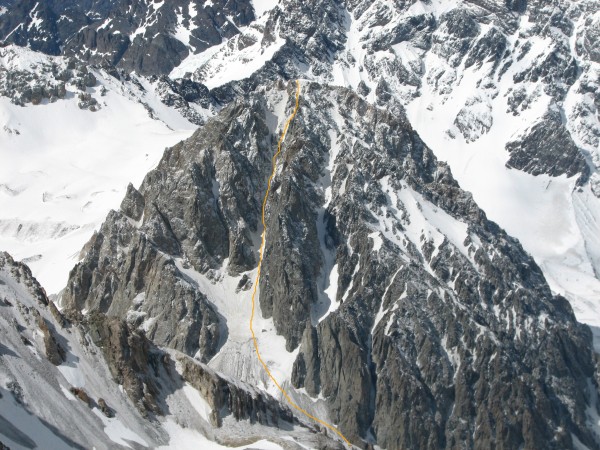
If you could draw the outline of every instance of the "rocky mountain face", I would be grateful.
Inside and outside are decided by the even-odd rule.
[[[267,233],[254,328],[264,361],[294,402],[314,416],[333,424],[358,448],[518,448],[531,449],[600,448],[598,389],[599,367],[591,330],[575,318],[600,290],[599,199],[600,125],[599,1],[473,0],[442,1],[282,0],[261,15],[250,1],[1,2],[0,40],[50,54],[23,67],[13,44],[0,49],[2,93],[18,105],[45,105],[74,92],[97,99],[98,109],[81,98],[82,109],[110,112],[101,98],[104,85],[142,104],[150,116],[168,125],[193,122],[201,127],[189,138],[169,147],[139,187],[129,183],[126,195],[84,246],[54,309],[44,294],[17,331],[32,343],[33,328],[41,330],[35,346],[57,395],[45,403],[70,404],[64,389],[91,407],[79,408],[104,445],[132,441],[146,447],[181,444],[182,427],[196,432],[193,438],[244,446],[264,437],[281,448],[341,448],[341,443],[291,408],[257,361],[248,325],[261,233]],[[275,173],[262,229],[261,207],[281,129],[294,104],[294,79],[301,79],[300,111],[291,125]],[[92,383],[94,370],[84,371],[85,384],[59,367],[102,367],[101,385]],[[0,362],[28,347],[5,320],[11,341]],[[3,255],[5,270],[4,287],[27,269]],[[112,434],[104,418],[116,420],[133,434]],[[62,431],[36,403],[30,394],[30,410]],[[67,428],[64,436],[85,447],[88,440]],[[29,376],[13,370],[10,382]],[[539,215],[547,204],[552,214]]]
[[[26,266],[13,260],[6,252],[0,255],[0,334],[2,338],[0,346],[0,442],[10,448],[30,448],[50,446],[54,448],[154,448],[168,443],[172,425],[200,429],[225,446],[255,441],[268,436],[273,443],[282,440],[278,432],[266,433],[262,426],[291,430],[293,437],[315,448],[340,448],[325,437],[317,434],[312,426],[300,423],[289,410],[267,394],[242,383],[226,379],[205,366],[177,352],[165,352],[150,342],[143,332],[136,329],[120,318],[108,316],[96,311],[78,320],[69,320],[58,311]],[[245,432],[238,436],[229,429],[240,425]],[[185,396],[190,390],[197,394]]]
[[[240,27],[246,25],[254,19],[254,11],[249,0],[235,1],[181,1],[157,2],[144,0],[126,1],[119,0],[75,2],[58,0],[47,2],[23,0],[10,5],[10,9],[0,16],[0,39],[52,55],[76,55],[83,61],[94,64],[106,63],[145,75],[167,74],[191,53],[198,53],[238,33]]]
[[[290,383],[312,397],[324,397],[330,419],[358,446],[377,445],[383,448],[441,448],[498,446],[533,448],[575,448],[575,440],[595,449],[598,445],[585,416],[595,392],[595,365],[589,329],[577,323],[567,300],[552,295],[539,268],[514,240],[489,221],[470,196],[459,188],[446,165],[439,162],[415,132],[402,112],[377,108],[347,89],[304,83],[299,113],[289,132],[267,211],[267,243],[260,289],[260,311],[286,340],[287,351],[297,351]],[[209,363],[230,326],[242,326],[210,304],[194,277],[204,276],[218,285],[220,269],[243,284],[245,273],[251,274],[256,264],[256,237],[259,232],[259,210],[276,133],[273,117],[291,109],[292,84],[285,89],[273,87],[232,103],[188,140],[168,150],[156,169],[148,174],[138,191],[131,186],[119,212],[113,212],[88,246],[84,260],[75,267],[61,303],[71,313],[99,311],[129,319],[158,344],[174,348]]]
[[[56,58],[39,58],[32,62],[32,67],[25,64],[19,59],[19,54],[11,49],[0,49],[0,95],[11,99],[12,103],[21,106],[28,104],[39,105],[44,102],[52,103],[67,98],[69,90],[77,92],[78,105],[82,109],[97,111],[100,107],[98,100],[87,91],[92,88],[96,87],[98,83],[95,75],[85,64],[73,59],[67,60]],[[99,88],[100,94],[105,95],[106,88]]]
[[[206,85],[217,102],[224,104],[273,80],[300,78],[349,88],[374,105],[405,109],[410,122],[438,157],[448,162],[462,187],[473,193],[481,207],[520,241],[543,269],[554,289],[567,297],[582,318],[597,326],[598,309],[590,314],[588,298],[600,292],[600,265],[598,175],[600,144],[599,88],[600,68],[592,47],[600,22],[598,1],[517,2],[485,1],[438,2],[433,0],[409,2],[322,1],[308,7],[299,2],[285,1],[205,57],[186,60],[170,74],[173,78],[192,73],[191,80]],[[232,78],[225,71],[252,63],[252,69]],[[559,224],[551,232],[545,224],[556,223],[556,202],[562,203]],[[556,242],[559,234],[561,245],[542,246],[540,241]]]
[[[262,52],[284,40],[270,60],[249,79],[241,81],[241,91],[283,74],[291,78],[302,76],[334,84],[348,85],[369,101],[395,99],[404,104],[431,91],[445,102],[453,100],[461,82],[472,89],[473,96],[456,99],[465,103],[455,116],[454,126],[447,131],[451,137],[459,132],[467,142],[474,142],[490,131],[497,113],[491,109],[497,96],[505,97],[511,114],[539,122],[537,129],[563,129],[562,135],[572,132],[579,143],[568,143],[571,148],[578,147],[581,161],[589,152],[596,156],[600,134],[598,122],[598,62],[593,50],[600,19],[596,1],[573,2],[559,1],[549,5],[543,2],[464,1],[443,5],[433,0],[412,2],[328,1],[309,6],[293,0],[288,0],[273,10],[266,20],[251,26],[196,69],[192,79],[209,84],[236,42],[249,41]],[[574,171],[586,177],[587,165],[580,163],[578,169],[561,166],[570,162],[559,162],[557,168],[543,167],[554,160],[552,146],[540,145],[530,160],[540,161],[537,168],[525,170],[556,176],[563,173],[572,176]],[[527,113],[540,96],[548,114],[529,118]],[[235,83],[217,89],[217,96],[227,98],[222,89],[239,91]]]

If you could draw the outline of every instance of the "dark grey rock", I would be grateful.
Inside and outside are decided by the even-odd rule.
[[[582,184],[589,178],[590,171],[584,156],[574,142],[564,124],[560,112],[556,110],[550,110],[539,123],[535,125],[521,138],[507,144],[506,148],[511,155],[506,165],[535,175],[546,174],[553,176],[559,176],[565,174],[569,177],[579,175],[578,183]]]
[[[567,91],[567,87],[572,85],[576,80],[578,72],[578,68],[576,60],[564,42],[560,42],[555,44],[552,52],[541,56],[533,64],[523,71],[518,73],[513,78],[513,82],[518,83],[525,81],[530,81],[535,83],[541,80],[544,82],[544,89],[546,93],[559,101],[564,99]]]
[[[370,93],[370,89],[366,84],[365,82],[361,80],[358,86],[358,88],[357,92],[362,96],[366,96]]]
[[[403,19],[393,28],[390,34],[377,39],[373,43],[373,50],[377,51],[389,49],[393,45],[403,42],[411,42],[418,48],[428,50],[431,46],[431,34],[436,28],[437,24],[434,16],[429,14],[423,14]]]
[[[87,72],[84,76],[83,78],[83,82],[86,87],[92,87],[96,86],[97,82],[96,78],[91,72]]]
[[[438,37],[434,37],[432,43],[432,51],[444,58],[453,66],[456,67],[461,63],[463,58],[467,53],[474,39],[479,33],[479,25],[468,11],[464,9],[454,9],[449,12],[444,14],[441,18],[440,28],[444,32]]]
[[[89,110],[93,112],[100,108],[97,100],[89,93],[82,92],[78,96],[78,108],[85,110]]]
[[[111,409],[103,398],[99,398],[97,402],[100,409],[105,416],[109,418],[113,418],[115,415],[114,410]]]
[[[218,349],[222,332],[218,315],[202,294],[186,281],[171,259],[164,257],[155,243],[132,226],[128,218],[118,212],[112,212],[106,223],[91,240],[85,261],[74,268],[63,298],[71,317],[76,317],[82,309],[101,312],[113,317],[125,317],[130,310],[135,311],[133,317],[134,325],[140,326],[135,320],[155,319],[148,325],[146,334],[158,344],[172,347],[204,360],[210,359]],[[124,255],[123,248],[134,250]],[[111,266],[116,263],[120,266],[117,271]],[[137,298],[139,303],[133,301]]]
[[[120,210],[126,215],[136,221],[139,221],[142,217],[144,211],[145,205],[144,197],[141,194],[130,182],[128,185],[126,194],[120,206]]]
[[[304,82],[299,113],[290,127],[266,210],[268,235],[260,285],[260,304],[263,315],[272,318],[278,333],[285,337],[288,349],[300,348],[292,373],[292,383],[326,399],[330,417],[352,441],[365,448],[376,443],[383,448],[487,448],[494,445],[509,448],[574,448],[571,433],[591,448],[599,448],[586,421],[590,384],[595,375],[590,329],[577,323],[566,299],[553,296],[538,266],[513,239],[487,219],[468,193],[461,190],[445,164],[438,162],[398,109],[375,107],[348,90]],[[209,361],[227,332],[200,288],[179,269],[189,267],[208,277],[228,260],[231,275],[252,269],[257,264],[252,236],[260,232],[260,207],[276,141],[268,100],[275,101],[284,93],[282,88],[265,89],[229,105],[197,131],[192,138],[167,150],[157,168],[148,174],[139,190],[144,202],[130,189],[124,210],[145,208],[140,225],[121,213],[112,212],[72,274],[63,298],[72,315],[84,309],[127,318],[134,329],[150,317],[159,319],[148,327],[148,337],[158,344],[176,348]],[[271,408],[229,393],[216,402],[240,417],[261,417],[262,423],[274,423]],[[441,222],[454,221],[465,225],[464,243],[423,229],[421,239],[412,236],[414,224],[427,219],[433,213]],[[338,275],[335,311],[324,317],[319,305],[324,294],[322,278],[334,262]],[[284,86],[288,97],[286,115],[292,110],[294,84]],[[205,371],[193,368],[191,379],[209,379]],[[326,170],[333,147],[337,150],[332,172]],[[325,197],[325,183],[332,190],[328,202]],[[378,233],[381,243],[376,247],[372,233]]]
[[[176,80],[173,80],[166,76],[161,76],[157,78],[157,91],[161,100],[165,105],[173,107],[178,110],[181,114],[191,122],[198,125],[203,125],[205,120],[189,103],[194,103],[206,109],[210,109],[214,107],[217,102],[216,101],[206,86],[200,83],[185,78]]]
[[[66,360],[66,353],[64,348],[58,343],[53,331],[42,317],[38,315],[37,325],[43,336],[46,354],[47,359],[53,364],[58,366]]]
[[[586,28],[584,33],[583,44],[583,49],[589,56],[590,60],[600,64],[600,25],[597,21],[595,22],[590,18],[586,23]]]
[[[289,424],[299,424],[297,420],[288,408],[281,406],[279,402],[259,391],[252,392],[249,387],[244,387],[228,382],[209,368],[185,357],[181,357],[178,361],[181,365],[183,378],[199,391],[202,397],[206,399],[212,410],[210,417],[213,426],[222,427],[224,417],[231,415],[238,421],[247,420],[251,423],[258,423],[262,425],[280,427],[285,421]]]
[[[254,11],[250,0],[215,0],[209,7],[204,0],[194,0],[192,4],[183,0],[177,0],[161,5],[160,10],[155,10],[156,3],[139,0],[128,2],[112,0],[104,2],[90,1],[80,2],[17,0],[5,14],[0,15],[0,39],[52,55],[66,54],[93,64],[100,64],[104,62],[121,67],[127,71],[147,75],[168,74],[190,52],[199,53],[240,32],[238,27],[247,25],[254,20]],[[182,14],[183,24],[191,33],[189,47],[172,36],[178,24],[178,14]],[[146,33],[135,34],[142,26],[146,26]],[[197,13],[191,17],[192,5]]]
[[[494,61],[494,69],[498,67],[503,58],[508,46],[507,38],[500,31],[495,28],[491,28],[487,33],[476,42],[470,50],[465,61],[465,67],[470,67],[476,64],[479,68],[484,62]]]
[[[505,3],[508,9],[519,13],[523,13],[526,11],[527,7],[527,0],[505,0]]]
[[[100,313],[94,312],[85,318],[83,323],[93,342],[101,349],[113,378],[125,391],[142,413],[163,413],[157,401],[159,397],[159,388],[153,375],[152,366],[156,367],[159,363],[159,356],[142,334],[129,328],[125,322],[115,318],[110,318]]]

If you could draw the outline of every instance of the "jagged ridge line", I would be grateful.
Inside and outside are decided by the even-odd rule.
[[[259,349],[258,342],[255,335],[253,327],[253,322],[255,310],[255,299],[260,278],[264,252],[266,231],[267,229],[265,219],[266,204],[270,193],[272,181],[275,174],[277,161],[282,149],[282,145],[287,133],[289,126],[299,110],[300,86],[300,81],[296,79],[296,93],[295,106],[294,110],[286,122],[279,140],[277,151],[272,158],[272,171],[267,183],[267,189],[263,200],[261,221],[263,225],[263,232],[261,236],[261,243],[259,251],[259,260],[255,282],[251,299],[252,304],[250,322],[250,327],[256,355],[268,376],[273,382],[286,399],[291,406],[307,417],[333,431],[347,443],[351,447],[353,446],[348,439],[338,430],[332,425],[312,415],[295,403],[277,381],[262,358]]]

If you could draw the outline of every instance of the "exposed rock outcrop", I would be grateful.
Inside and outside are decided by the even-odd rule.
[[[55,336],[53,332],[49,327],[44,319],[40,316],[38,319],[38,329],[42,332],[43,336],[46,353],[48,360],[55,365],[61,365],[65,360],[65,351],[62,347],[57,341]]]
[[[549,112],[521,138],[507,144],[506,148],[510,153],[510,158],[506,164],[509,167],[519,169],[534,175],[545,174],[553,176],[567,175],[569,177],[579,175],[578,183],[582,184],[587,181],[590,171],[586,161],[564,124],[560,112],[555,110]]]
[[[47,2],[41,3],[30,0],[18,0],[10,9],[0,16],[0,39],[52,55],[62,54],[72,56],[93,64],[108,63],[131,72],[147,75],[167,74],[192,52],[199,53],[238,33],[239,28],[254,20],[254,10],[249,0],[228,1],[224,0],[186,2],[182,0],[161,3],[136,0],[129,2],[114,1],[96,2]]]
[[[160,221],[149,226],[150,235],[139,232],[128,217],[119,212],[112,212],[107,222],[92,238],[86,258],[86,263],[77,265],[72,272],[70,282],[62,296],[69,315],[76,315],[83,309],[105,313],[110,317],[125,318],[135,326],[143,326],[146,333],[155,343],[180,350],[204,360],[210,359],[218,349],[222,333],[220,321],[216,312],[203,295],[186,282],[173,260],[161,253],[166,249],[178,251],[178,241],[172,238],[170,227],[162,219],[155,206],[149,206],[155,212],[144,217],[155,216]],[[119,268],[114,267],[115,262]]]
[[[577,323],[568,302],[552,294],[535,262],[477,207],[470,194],[461,190],[445,164],[439,163],[399,111],[376,108],[348,90],[304,82],[299,113],[289,129],[266,212],[267,242],[260,286],[260,306],[264,317],[272,317],[277,332],[285,337],[288,350],[299,349],[291,380],[297,388],[304,387],[309,395],[325,397],[331,419],[354,442],[364,447],[374,443],[386,448],[453,448],[466,442],[469,448],[497,444],[528,448],[573,448],[572,435],[592,448],[598,447],[585,415],[595,374],[589,329]],[[163,323],[173,314],[150,287],[160,283],[164,293],[181,290],[197,297],[191,304],[212,306],[193,279],[193,271],[210,279],[212,271],[219,268],[235,275],[256,265],[252,236],[261,231],[258,216],[275,136],[269,117],[274,104],[286,101],[287,111],[293,106],[292,84],[283,91],[275,87],[228,106],[187,141],[167,150],[157,169],[148,174],[137,194],[130,189],[124,212],[112,212],[83,261],[74,269],[64,299],[71,310],[95,310],[136,318],[137,303],[148,316],[160,306]],[[210,372],[195,367],[190,379],[207,380],[213,404],[226,405],[234,415],[269,421],[270,407],[244,400],[238,409],[235,389],[221,395]],[[150,331],[153,342],[181,349],[179,344]],[[141,223],[132,224],[132,205],[145,205]],[[145,315],[137,324],[152,331]],[[135,270],[142,263],[162,270]],[[196,347],[182,348],[192,357]],[[508,409],[514,412],[509,419],[503,413]]]
[[[182,357],[177,360],[181,367],[181,372],[184,379],[200,392],[212,409],[210,418],[214,426],[222,427],[222,418],[231,414],[236,420],[248,420],[252,423],[259,423],[263,425],[279,427],[283,426],[285,421],[289,424],[295,424],[299,422],[290,411],[273,398],[266,395],[257,390],[253,390],[248,386],[243,388],[220,377],[210,369],[186,357]]]

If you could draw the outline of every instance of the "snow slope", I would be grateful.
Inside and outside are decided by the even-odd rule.
[[[259,18],[263,16],[267,12],[274,8],[279,2],[279,0],[253,0],[253,5],[255,12],[256,17]]]
[[[283,45],[285,41],[281,36],[265,45],[263,44],[261,30],[268,16],[264,17],[243,30],[243,34],[232,38],[199,54],[192,54],[171,72],[170,77],[175,79],[184,77],[188,73],[194,73],[194,77],[211,89],[233,81],[241,80],[250,76],[255,72],[263,67],[265,63],[271,60],[276,53]],[[252,43],[247,45],[248,41]]]
[[[66,100],[23,107],[14,105],[6,97],[0,97],[0,209],[0,249],[9,251],[15,258],[25,260],[49,293],[56,293],[65,286],[69,271],[77,261],[80,250],[103,220],[110,209],[118,208],[129,182],[138,185],[144,176],[159,160],[164,149],[190,136],[195,128],[176,111],[165,106],[154,95],[147,83],[146,93],[133,83],[125,84],[104,73],[95,73],[100,83],[87,91],[100,101],[101,109],[96,112],[78,109],[75,90],[69,87]],[[36,70],[30,66],[48,58],[23,49],[15,49],[21,68]],[[146,107],[151,107],[156,119],[150,117]],[[108,90],[104,96],[99,95],[103,86]]]
[[[78,448],[117,449],[130,448],[173,448],[182,449],[201,448],[211,450],[231,448],[240,449],[253,448],[267,450],[314,448],[316,442],[323,442],[322,438],[306,427],[291,425],[285,429],[264,426],[246,420],[236,421],[228,411],[221,411],[223,426],[215,427],[210,417],[212,410],[205,396],[207,392],[197,390],[181,378],[181,367],[177,362],[169,372],[155,368],[155,375],[160,377],[160,391],[155,400],[160,403],[163,414],[157,414],[152,421],[140,413],[127,394],[124,386],[116,383],[103,356],[103,350],[97,347],[83,326],[75,326],[65,321],[61,323],[36,293],[39,286],[24,269],[14,264],[4,253],[0,253],[0,441],[12,449],[31,448],[57,449]],[[65,361],[56,367],[46,356],[44,336],[38,324],[42,319],[58,343],[65,351]],[[90,405],[73,394],[71,388],[83,389],[90,399]],[[105,416],[99,406],[101,397],[113,413],[113,417]],[[177,351],[167,350],[171,359],[175,361],[184,356]],[[286,445],[288,438],[296,444]],[[240,389],[249,389],[244,385],[239,385]]]
[[[9,264],[0,269],[0,369],[0,441],[12,448],[39,448],[58,449],[87,447],[93,444],[99,449],[120,448],[132,448],[130,441],[142,444],[166,441],[166,434],[149,426],[112,378],[99,350],[89,343],[76,327],[61,328],[48,308],[35,298],[24,283],[29,283],[28,277],[21,275],[19,280],[10,272],[13,267]],[[66,353],[66,361],[59,366],[54,366],[46,357],[42,332],[37,325],[37,316],[44,320]],[[103,398],[116,415],[111,419],[104,416],[96,405],[89,407],[69,391],[70,387],[82,388],[94,400]],[[5,263],[4,255],[0,253],[0,263]]]

